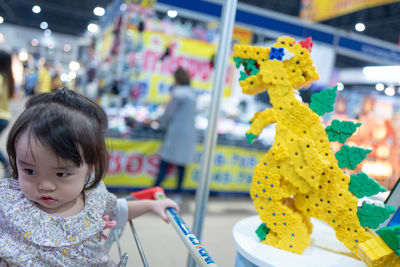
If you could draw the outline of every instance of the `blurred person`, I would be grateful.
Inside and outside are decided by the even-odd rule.
[[[170,165],[176,166],[178,171],[178,176],[175,193],[181,193],[185,172],[185,166],[189,164],[193,158],[197,142],[195,124],[196,102],[195,94],[190,86],[190,76],[184,69],[178,68],[174,74],[175,83],[172,89],[171,98],[167,105],[164,113],[159,120],[160,128],[166,130],[164,141],[161,149],[159,153],[161,160],[157,177],[154,186],[160,186],[165,178],[168,169]],[[179,197],[177,197],[176,201],[179,201]]]
[[[48,63],[44,63],[40,68],[39,66],[38,78],[36,86],[35,91],[36,94],[40,93],[44,93],[52,91],[51,90],[51,81],[50,66]]]
[[[53,76],[52,75],[51,84],[51,90],[52,92],[56,91],[61,87],[63,86],[63,82],[61,80],[60,72],[59,70],[55,70],[55,72]]]
[[[33,70],[27,72],[27,73],[25,76],[25,82],[24,87],[25,91],[25,95],[29,96],[34,94],[35,92],[35,87],[37,83],[38,79],[38,70],[36,66]]]
[[[10,54],[4,51],[0,51],[0,135],[7,126],[11,118],[11,114],[9,104],[10,99],[13,97],[15,91],[13,74],[12,73],[12,58]],[[5,175],[7,176],[11,174],[11,169],[8,161],[4,154],[0,151],[0,160],[4,167],[5,171]]]

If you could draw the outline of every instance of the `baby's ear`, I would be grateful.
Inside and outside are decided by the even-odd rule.
[[[88,174],[88,176],[92,174],[93,173],[94,174],[95,169],[94,165],[89,165],[87,176]]]
[[[92,183],[94,180],[95,176],[95,172],[94,172],[95,170],[94,165],[90,165],[88,169],[86,177],[88,177],[85,179],[87,179],[86,183],[89,184],[87,183]]]

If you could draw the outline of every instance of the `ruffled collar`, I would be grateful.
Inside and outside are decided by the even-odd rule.
[[[23,238],[33,243],[41,246],[56,247],[74,245],[88,239],[90,237],[98,234],[103,230],[105,223],[102,219],[106,204],[102,195],[107,193],[104,183],[102,181],[96,188],[85,191],[85,208],[77,214],[67,217],[57,216],[49,214],[43,211],[34,203],[25,197],[20,189],[18,181],[14,179],[5,178],[7,179],[0,179],[0,199],[2,204],[0,211],[5,216],[5,220],[2,226],[14,232],[21,232]]]

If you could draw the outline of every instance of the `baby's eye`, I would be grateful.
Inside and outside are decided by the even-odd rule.
[[[26,174],[31,175],[35,175],[36,173],[36,171],[31,169],[25,169],[23,170]]]
[[[57,176],[61,178],[64,178],[68,176],[68,173],[59,172],[55,174],[57,175]]]

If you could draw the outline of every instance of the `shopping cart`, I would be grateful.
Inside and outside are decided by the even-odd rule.
[[[167,215],[173,227],[178,234],[190,253],[195,262],[201,267],[217,267],[217,265],[197,238],[176,211],[171,208],[167,208]],[[116,243],[120,261],[118,265],[123,267],[127,265],[128,259],[128,254],[123,252],[121,248],[120,241],[122,235],[125,227],[125,225],[119,227],[115,227],[111,229],[108,235],[108,238],[104,244],[107,254],[114,243]],[[160,186],[151,188],[132,193],[125,199],[131,200],[152,199],[162,199],[166,198],[164,191]],[[147,267],[149,266],[138,236],[133,224],[132,219],[128,221],[144,266]]]

